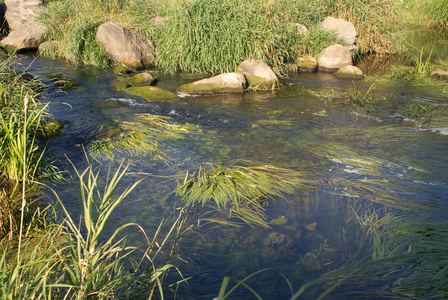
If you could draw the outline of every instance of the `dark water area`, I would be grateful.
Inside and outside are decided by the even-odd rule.
[[[147,133],[155,127],[140,120],[143,113],[168,117],[168,123],[185,126],[186,130],[175,135],[157,136],[159,145],[171,163],[167,165],[148,155],[130,156],[116,151],[115,158],[130,165],[128,174],[122,183],[122,189],[138,180],[144,179],[110,218],[110,233],[120,225],[130,222],[139,223],[150,236],[164,219],[171,220],[183,202],[173,194],[177,182],[172,177],[186,171],[194,172],[200,164],[207,163],[229,166],[248,161],[306,171],[315,188],[311,191],[301,192],[268,202],[266,206],[266,217],[272,228],[262,228],[245,225],[238,227],[202,222],[205,214],[214,211],[206,207],[191,210],[185,223],[194,227],[178,244],[174,263],[189,282],[180,285],[177,297],[181,299],[212,299],[217,296],[224,275],[240,279],[260,270],[269,269],[255,276],[246,283],[265,299],[287,299],[304,284],[326,273],[371,255],[369,248],[362,244],[354,213],[361,217],[367,212],[392,213],[402,216],[430,216],[434,219],[445,220],[447,210],[448,128],[424,128],[398,115],[375,118],[357,116],[350,113],[348,87],[354,87],[351,81],[337,79],[331,74],[298,74],[282,81],[282,87],[273,92],[248,92],[243,95],[224,95],[181,98],[177,101],[148,103],[143,99],[110,88],[116,76],[112,71],[74,65],[61,61],[21,56],[21,64],[45,83],[50,84],[49,74],[60,71],[79,81],[80,88],[62,91],[51,87],[44,94],[44,102],[49,102],[50,113],[65,124],[63,134],[48,141],[47,152],[61,169],[74,173],[68,159],[81,171],[89,161],[104,174],[101,180],[105,182],[107,170],[118,165],[103,157],[96,161],[86,152],[97,134],[106,125],[115,126],[123,124]],[[425,87],[378,85],[377,90],[384,94],[424,101],[447,102],[448,95]],[[81,209],[78,183],[67,176],[69,181],[51,184],[71,213],[79,217]],[[172,91],[188,80],[177,75],[158,78],[158,87]],[[350,292],[371,291],[384,284],[380,280],[344,286]],[[239,288],[229,299],[256,299],[247,289]],[[141,233],[131,231],[128,236],[130,243],[140,245],[143,240]],[[310,290],[303,299],[314,299],[329,286],[320,286],[315,290]],[[164,282],[173,282],[181,278],[172,270]],[[364,81],[355,83],[357,88],[366,89],[372,84]],[[354,184],[378,187],[372,190],[354,188]],[[333,299],[362,299],[358,296],[344,295]],[[166,298],[175,297],[167,291]],[[379,299],[373,295],[364,299]]]

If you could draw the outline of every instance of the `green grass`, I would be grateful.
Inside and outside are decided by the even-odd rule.
[[[46,39],[54,42],[42,54],[52,57],[62,57],[71,61],[106,67],[110,64],[101,46],[94,40],[97,29],[103,22],[115,22],[139,32],[151,40],[156,46],[156,63],[163,71],[170,72],[182,71],[192,73],[220,73],[232,71],[245,59],[253,58],[263,61],[273,68],[278,75],[286,75],[287,65],[294,62],[298,55],[310,54],[316,56],[323,49],[336,41],[333,35],[320,29],[318,25],[328,15],[344,18],[354,23],[363,46],[364,52],[393,53],[403,50],[400,27],[400,17],[393,0],[374,1],[368,0],[334,1],[321,0],[312,4],[302,0],[287,1],[239,0],[216,0],[212,1],[196,0],[173,0],[162,4],[149,0],[132,1],[116,0],[112,1],[98,0],[79,1],[60,0],[49,2],[42,19],[49,29]],[[294,23],[301,23],[308,27],[310,33],[307,37],[297,33]],[[156,16],[167,17],[162,24],[155,24],[152,19]]]
[[[54,194],[61,208],[64,218],[61,223],[54,224],[36,239],[25,240],[21,250],[17,255],[17,259],[11,259],[8,249],[4,248],[0,259],[0,288],[4,299],[128,299],[136,296],[148,298],[157,297],[164,298],[162,280],[167,270],[176,268],[168,262],[178,239],[185,233],[184,226],[185,217],[181,214],[165,229],[165,220],[150,238],[141,227],[136,224],[129,223],[120,226],[110,235],[104,234],[104,229],[109,226],[108,220],[115,210],[139,182],[130,185],[119,195],[114,194],[128,167],[119,165],[114,173],[110,173],[104,187],[99,187],[99,173],[95,173],[90,166],[82,172],[77,173],[80,185],[83,212],[81,222],[74,220],[55,191]],[[125,232],[133,227],[140,231],[142,238],[147,244],[145,250],[127,244]]]
[[[41,84],[29,74],[19,70],[13,58],[0,62],[0,175],[1,181],[0,185],[4,192],[1,197],[0,238],[8,235],[10,239],[18,234],[20,239],[20,232],[23,227],[25,210],[30,210],[28,194],[33,185],[32,182],[47,176],[54,176],[59,172],[50,164],[46,164],[43,159],[44,149],[38,142],[37,138],[44,115],[46,107],[41,105],[37,98],[42,88]]]
[[[294,61],[295,57],[301,52],[309,52],[311,48],[315,52],[319,52],[336,40],[320,30],[313,27],[310,37],[306,38],[298,33],[293,24],[298,20],[292,15],[298,2],[279,1],[269,2],[258,0],[223,0],[209,1],[197,0],[189,2],[180,2],[172,18],[168,22],[160,37],[156,40],[157,52],[157,65],[168,72],[183,71],[193,73],[217,73],[232,72],[244,60],[251,58],[263,61],[273,68],[276,73],[281,75],[286,73],[286,64]]]

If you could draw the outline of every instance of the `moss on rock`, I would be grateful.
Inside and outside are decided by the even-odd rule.
[[[64,125],[65,124],[60,121],[55,119],[50,119],[42,122],[39,132],[39,135],[41,138],[48,139],[58,136],[62,132]]]
[[[58,87],[67,89],[71,89],[79,86],[79,84],[75,79],[70,76],[67,75],[60,72],[56,72],[56,73],[51,74],[48,76],[53,83]]]
[[[124,91],[132,95],[138,96],[144,98],[146,101],[151,102],[164,101],[177,100],[178,96],[174,93],[152,86],[144,86],[140,87],[129,87],[124,89]]]

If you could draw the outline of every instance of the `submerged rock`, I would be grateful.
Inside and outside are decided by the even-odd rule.
[[[349,49],[339,44],[334,45],[330,46],[325,49],[319,54],[318,61],[319,67],[319,71],[330,72],[334,72],[344,66],[349,65],[353,65],[351,53]]]
[[[359,42],[357,33],[355,28],[352,23],[345,20],[331,17],[326,17],[321,24],[322,28],[329,31],[334,31],[337,37],[344,41],[344,46],[347,46],[351,50],[359,51]]]
[[[342,67],[337,71],[333,74],[338,78],[348,79],[359,80],[364,79],[365,76],[364,75],[360,69],[355,66],[349,65],[347,65]]]
[[[97,40],[102,44],[109,58],[119,63],[125,64],[133,68],[140,68],[152,66],[154,63],[154,49],[151,42],[136,32],[115,23],[108,22],[99,26],[96,36]]]
[[[62,133],[65,124],[58,120],[54,119],[47,119],[49,120],[44,120],[41,125],[40,129],[38,132],[40,137],[44,139],[49,139],[57,136]]]
[[[141,87],[129,87],[124,89],[124,91],[132,95],[138,96],[144,98],[146,101],[151,102],[163,101],[178,100],[178,96],[174,93],[162,89],[154,86],[143,86]]]
[[[235,72],[243,74],[246,78],[248,84],[250,88],[259,89],[273,89],[278,82],[278,78],[271,68],[263,62],[254,59],[250,59],[242,62],[237,68]]]
[[[288,220],[285,216],[281,216],[275,219],[271,220],[271,223],[275,225],[282,225],[287,223],[288,221]]]
[[[213,77],[200,80],[192,83],[186,84],[180,86],[177,91],[180,93],[195,94],[203,94],[226,93],[243,93],[245,89],[246,85],[246,80],[243,74],[237,73],[225,73]]]
[[[48,76],[55,85],[56,86],[62,88],[71,89],[79,86],[79,83],[72,77],[67,75],[60,72],[56,72],[56,73],[51,74]]]
[[[37,49],[42,42],[43,36],[46,30],[45,26],[34,20],[28,22],[19,26],[16,31],[12,31],[5,39],[1,40],[0,44],[6,49],[8,53],[13,53],[14,51],[25,50],[30,50]]]
[[[98,130],[94,137],[97,140],[103,140],[107,139],[112,138],[122,133],[122,129],[121,129],[118,127],[106,124],[103,124]]]

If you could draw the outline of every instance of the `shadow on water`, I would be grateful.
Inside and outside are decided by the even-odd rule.
[[[136,222],[149,231],[156,229],[162,218],[169,218],[183,202],[173,194],[176,184],[175,176],[186,171],[194,172],[199,164],[210,163],[232,166],[243,160],[308,171],[314,183],[314,191],[294,193],[266,203],[266,216],[271,228],[233,227],[202,221],[214,211],[209,207],[192,208],[187,222],[195,227],[179,244],[175,263],[190,283],[180,285],[179,292],[183,299],[211,299],[216,296],[224,276],[231,276],[241,279],[253,272],[266,268],[275,269],[288,278],[294,290],[310,280],[346,265],[372,256],[372,240],[361,230],[360,221],[367,222],[366,211],[387,217],[391,213],[403,216],[428,215],[441,219],[446,216],[446,170],[448,163],[446,149],[448,137],[437,131],[422,130],[399,117],[371,118],[355,116],[349,112],[348,87],[354,84],[350,81],[338,80],[333,75],[320,73],[296,76],[283,81],[283,87],[273,92],[248,92],[243,95],[230,95],[187,97],[172,103],[148,103],[142,99],[112,90],[110,85],[115,76],[111,70],[106,71],[38,58],[27,70],[49,84],[48,75],[59,70],[77,79],[81,87],[68,91],[49,89],[44,96],[50,103],[50,113],[65,124],[63,134],[49,141],[48,154],[57,159],[62,168],[72,170],[65,156],[80,170],[87,164],[85,150],[105,125],[118,127],[125,132],[151,132],[157,137],[160,148],[165,152],[170,164],[158,163],[149,153],[132,156],[117,152],[114,157],[118,160],[125,159],[130,165],[130,174],[125,178],[124,187],[145,175],[144,180],[132,193],[111,219],[111,230],[124,223]],[[292,295],[288,283],[277,273],[265,272],[248,284],[266,299],[287,299]],[[76,215],[80,211],[77,184],[70,180],[53,185],[69,209]],[[382,93],[402,93],[406,97],[429,97],[424,89],[395,87],[379,86]],[[175,76],[160,78],[158,86],[173,91],[187,79]],[[149,124],[144,116],[160,114],[172,127]],[[384,286],[379,278],[364,285],[353,285],[351,292]],[[382,71],[388,63],[397,63],[391,59],[386,62],[371,62],[369,67],[374,74]],[[106,169],[114,164],[105,158],[91,159],[97,169]],[[250,299],[246,289],[237,291],[233,299]],[[140,236],[130,233],[129,240],[138,244]],[[369,83],[361,82],[356,86],[369,88]],[[24,66],[31,61],[31,57],[23,57]],[[347,296],[343,299],[360,299],[359,296]],[[167,281],[180,279],[171,274]],[[315,299],[315,294],[309,294],[305,299]],[[321,286],[318,292],[329,286]]]

